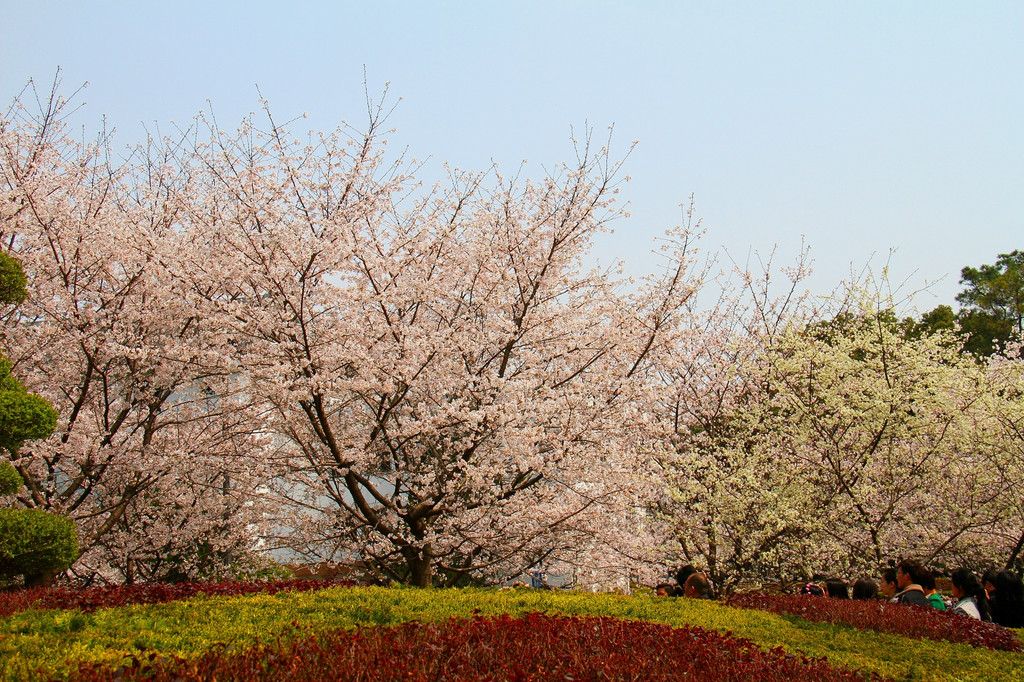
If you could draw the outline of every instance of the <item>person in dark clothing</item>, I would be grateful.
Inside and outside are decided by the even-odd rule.
[[[1024,583],[1019,575],[1005,570],[996,574],[994,578],[995,596],[991,603],[992,621],[1005,627],[1016,628],[1024,627]]]
[[[990,601],[996,591],[995,580],[999,572],[996,568],[992,568],[987,570],[982,574],[980,582],[986,591]]]
[[[997,598],[995,582],[999,571],[994,568],[990,568],[983,573],[980,578],[980,582],[986,593],[990,607],[994,611]]]
[[[897,579],[897,570],[892,568],[888,568],[883,570],[881,577],[881,583],[879,587],[879,592],[886,598],[891,600],[895,595],[898,590]]]
[[[674,596],[685,596],[685,587],[687,579],[692,575],[699,572],[697,568],[689,564],[681,567],[677,572],[675,577],[678,587]]]
[[[685,582],[684,591],[684,596],[699,599],[713,599],[710,581],[703,573],[696,572],[690,575]]]
[[[897,586],[899,590],[893,598],[893,602],[927,607],[931,608],[932,606],[919,582],[919,577],[923,568],[919,562],[907,559],[900,562],[897,567]]]

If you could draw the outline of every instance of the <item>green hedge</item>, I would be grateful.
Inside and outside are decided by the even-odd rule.
[[[826,657],[835,666],[872,671],[898,679],[939,680],[985,680],[1024,679],[1024,655],[973,648],[968,645],[916,640],[756,611],[736,609],[701,600],[529,590],[500,591],[495,589],[431,590],[373,588],[331,588],[324,591],[236,597],[202,597],[180,602],[99,610],[88,614],[75,611],[28,611],[0,620],[0,669],[7,679],[21,679],[42,668],[46,675],[67,673],[66,659],[116,663],[145,651],[193,657],[214,646],[244,647],[259,641],[358,625],[391,625],[412,620],[431,621],[506,613],[516,616],[531,612],[602,615],[676,625],[689,623],[750,639],[763,647],[779,647],[813,657]]]
[[[65,570],[78,556],[76,529],[74,524],[67,518],[40,510],[28,509],[0,509],[0,580],[7,579],[23,574],[28,584],[35,582],[38,578]]]
[[[18,492],[24,483],[22,478],[10,463],[6,462],[0,462],[0,495],[12,495]]]
[[[51,405],[42,397],[25,392],[23,388],[19,390],[10,389],[17,381],[12,377],[8,376],[0,379],[0,447],[15,453],[24,441],[45,438],[54,430],[58,415]],[[4,369],[5,360],[0,360],[0,372]]]

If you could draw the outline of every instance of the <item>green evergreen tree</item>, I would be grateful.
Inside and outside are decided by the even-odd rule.
[[[1015,250],[1010,253],[1000,254],[994,264],[985,264],[978,268],[968,266],[962,269],[960,282],[965,288],[956,298],[966,312],[979,316],[987,316],[985,324],[997,331],[1009,327],[1010,332],[1018,337],[1024,336],[1024,251]],[[1004,326],[993,325],[992,321],[1002,321]]]
[[[962,308],[956,313],[949,305],[941,305],[923,314],[917,322],[909,321],[909,334],[917,336],[943,330],[957,329],[962,349],[979,357],[986,357],[1002,351],[1008,340],[1024,338],[1024,251],[1016,250],[1007,254],[1000,254],[994,264],[987,264],[977,268],[968,266],[962,269],[960,283],[965,287],[956,297]]]
[[[9,509],[0,509],[0,585],[21,574],[28,586],[50,584],[55,574],[67,569],[78,556],[76,531],[72,521],[62,516],[35,509]],[[11,373],[11,364],[0,352],[0,457],[0,496],[16,495],[25,483],[17,468],[20,447],[26,441],[44,438],[52,433],[56,425],[58,413],[44,398],[28,392]],[[26,297],[26,278],[19,262],[6,254],[0,253],[0,304],[17,305]]]

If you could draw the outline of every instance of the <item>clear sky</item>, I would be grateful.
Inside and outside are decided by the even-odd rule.
[[[994,262],[996,255],[1024,246],[1024,2],[899,1],[799,2],[614,2],[606,0],[487,2],[301,2],[184,2],[0,0],[0,97],[8,102],[30,77],[47,85],[60,65],[66,93],[88,80],[82,122],[94,130],[103,116],[118,129],[118,143],[138,141],[146,124],[187,121],[210,100],[221,124],[229,128],[258,106],[257,83],[280,121],[308,111],[298,128],[328,129],[364,117],[363,69],[373,95],[389,83],[392,96],[402,99],[390,122],[399,129],[391,142],[438,167],[443,160],[466,169],[485,169],[493,160],[510,169],[526,158],[532,173],[571,157],[570,126],[614,127],[614,144],[623,154],[633,139],[640,141],[625,167],[632,180],[623,190],[633,217],[616,224],[616,233],[598,244],[600,259],[623,258],[631,275],[655,268],[650,241],[680,219],[680,206],[693,193],[712,251],[725,247],[738,262],[778,244],[780,261],[792,260],[805,239],[815,262],[814,290],[825,292],[853,269],[890,262],[893,280],[910,279],[912,288],[945,277],[915,303],[921,310],[954,300],[961,266]]]

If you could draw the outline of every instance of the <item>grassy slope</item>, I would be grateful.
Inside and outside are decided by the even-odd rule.
[[[49,674],[65,672],[64,658],[115,662],[143,650],[191,657],[217,644],[243,647],[255,641],[294,636],[297,625],[311,631],[356,625],[383,625],[413,620],[432,621],[455,617],[541,611],[634,618],[673,625],[693,624],[750,639],[767,648],[781,646],[790,651],[830,659],[833,665],[870,670],[899,679],[995,680],[1024,679],[1024,655],[973,648],[965,645],[913,640],[747,610],[740,610],[696,600],[534,591],[385,589],[381,588],[333,588],[325,591],[237,597],[201,597],[181,602],[107,609],[88,614],[65,611],[35,611],[0,619],[0,672],[14,680],[42,667]]]

